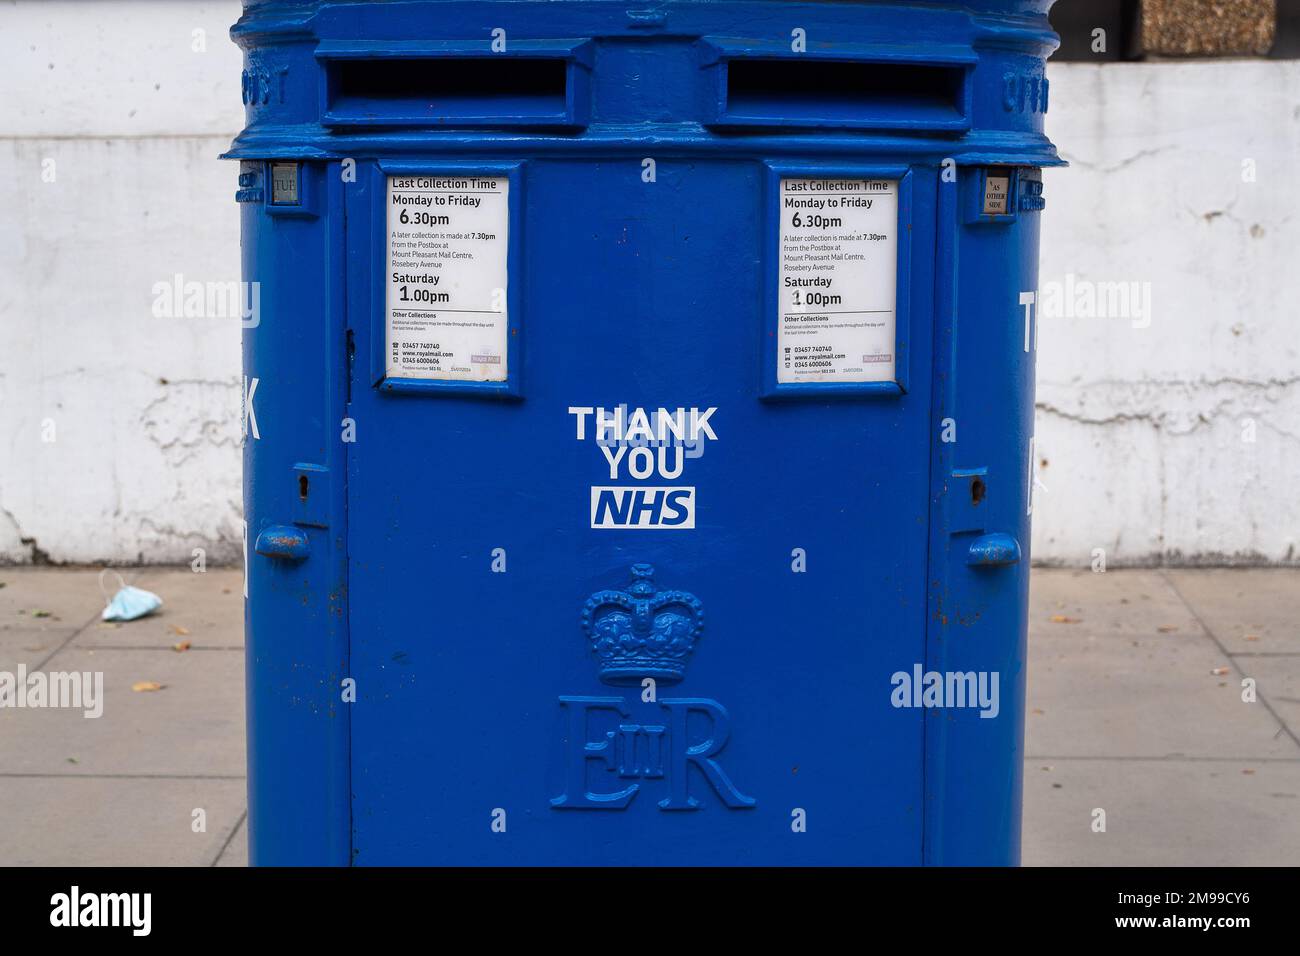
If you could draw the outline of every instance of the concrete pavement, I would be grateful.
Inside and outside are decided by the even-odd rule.
[[[1300,856],[1300,572],[1290,569],[1130,571],[1092,572],[1039,569],[1033,577],[1027,714],[1023,859],[1027,865],[1297,865]],[[1105,811],[1105,832],[1093,832],[1095,811]],[[1244,679],[1254,680],[1254,701],[1245,700]]]
[[[1300,570],[1071,571],[1039,569],[1033,576],[1025,777],[1024,863],[1031,865],[1297,864],[1300,858]],[[108,720],[86,720],[78,710],[2,710],[0,720],[0,864],[242,865],[246,864],[241,573],[237,570],[143,569],[125,572],[129,581],[164,597],[160,614],[114,627],[98,621],[103,603],[95,571],[3,567],[0,580],[0,671],[103,671]],[[1255,700],[1242,700],[1245,678],[1255,680]],[[132,690],[140,684],[162,684],[160,690]]]
[[[87,720],[80,709],[4,709],[0,716],[0,865],[241,865],[246,863],[243,689],[242,572],[238,570],[141,569],[123,571],[129,583],[161,594],[165,606],[151,617],[114,626],[98,620],[104,604],[95,571],[5,567],[0,574],[0,671],[98,671],[104,673],[105,718]],[[159,691],[131,690],[141,683],[163,685]]]

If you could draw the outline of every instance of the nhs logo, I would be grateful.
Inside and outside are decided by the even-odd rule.
[[[630,529],[693,529],[695,525],[695,486],[592,486],[591,491],[591,529],[625,528]]]
[[[601,406],[568,406],[578,443],[592,442],[608,469],[599,479],[618,484],[590,486],[590,529],[655,529],[688,530],[696,528],[696,487],[679,484],[690,476],[683,475],[689,462],[701,458],[708,443],[718,440],[711,420],[718,411],[717,407],[674,406],[634,407],[622,404],[610,408]],[[661,484],[638,484],[644,481],[657,481]]]

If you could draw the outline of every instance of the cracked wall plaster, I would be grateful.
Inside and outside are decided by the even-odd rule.
[[[1292,172],[1300,147],[1300,66],[1293,61],[1206,61],[1189,63],[1053,65],[1049,132],[1073,168],[1046,171],[1040,284],[1123,282],[1149,283],[1150,319],[1040,316],[1036,432],[1043,491],[1035,499],[1033,555],[1038,562],[1088,566],[1094,548],[1105,549],[1108,565],[1149,564],[1297,563],[1300,499],[1293,488],[1300,473],[1300,332],[1293,315],[1300,288],[1294,253],[1300,241],[1300,189]]]
[[[237,167],[217,159],[241,124],[240,54],[226,34],[239,12],[238,2],[18,2],[0,7],[0,50],[11,95],[0,101],[0,319],[5,340],[0,352],[0,561],[104,562],[190,562],[193,547],[206,548],[209,562],[236,561],[241,553],[239,321],[219,318],[156,318],[153,286],[181,273],[187,280],[226,281],[239,279],[238,209],[233,200]],[[206,52],[193,50],[195,29],[205,31]],[[42,176],[53,162],[54,182]]]

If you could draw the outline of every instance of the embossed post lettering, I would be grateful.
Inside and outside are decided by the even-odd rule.
[[[587,787],[588,762],[602,762],[609,771],[618,770],[614,731],[607,731],[598,741],[589,739],[588,713],[603,710],[612,711],[624,718],[630,716],[625,699],[618,697],[560,696],[559,700],[568,713],[568,746],[566,756],[565,793],[551,800],[552,807],[559,809],[624,809],[636,795],[640,785],[634,783],[619,791],[609,792],[593,792]]]
[[[668,764],[669,796],[658,803],[661,808],[667,810],[698,810],[701,804],[689,794],[689,768],[692,763],[700,770],[723,802],[730,808],[754,807],[757,801],[740,793],[717,761],[712,759],[726,744],[729,734],[729,717],[724,707],[716,701],[702,698],[662,699],[661,705],[669,711],[670,754]],[[687,737],[688,715],[692,712],[706,714],[712,723],[709,736],[699,744],[689,744]]]
[[[697,810],[703,805],[690,792],[692,764],[729,809],[753,808],[757,802],[737,789],[715,757],[724,748],[730,734],[730,718],[725,708],[715,700],[704,698],[669,698],[657,702],[668,717],[667,722],[634,722],[628,697],[562,696],[558,699],[567,712],[564,780],[565,792],[549,801],[554,809],[627,809],[642,785],[633,782],[621,790],[601,791],[589,782],[589,764],[597,763],[619,780],[667,780],[668,795],[657,803],[661,810]],[[656,588],[651,565],[639,563],[632,568],[633,583],[624,590],[599,591],[586,600],[581,621],[600,667],[600,680],[615,686],[641,686],[646,680],[667,684],[680,682],[703,628],[703,604],[689,592]],[[705,739],[692,744],[687,732],[691,713],[707,717]],[[619,716],[618,722],[606,715],[604,731],[595,732],[590,715],[602,711]]]

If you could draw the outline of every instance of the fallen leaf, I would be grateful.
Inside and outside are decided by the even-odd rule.
[[[163,689],[164,685],[154,681],[141,681],[133,684],[131,689],[135,692],[151,692]]]
[[[1178,627],[1174,625],[1159,625],[1157,629],[1159,633],[1168,633],[1177,631]]]
[[[191,632],[186,628],[179,625],[173,625],[172,629],[175,634],[179,636],[187,636]]]
[[[1242,773],[1246,775],[1253,775],[1257,772],[1253,769],[1242,769]]]
[[[1036,715],[1041,715],[1045,713],[1043,709],[1035,708],[1031,712]]]
[[[1230,673],[1230,667],[1225,666],[1212,669],[1211,674],[1217,676],[1222,676]]]
[[[33,609],[30,615],[34,618],[44,618],[52,616],[52,612],[41,609]]]
[[[71,764],[78,764],[79,762],[76,757],[66,757],[66,761]]]
[[[1066,624],[1081,623],[1081,619],[1069,617],[1065,615],[1053,615],[1050,619],[1051,623]]]
[[[223,588],[222,591],[223,594],[227,594],[231,593],[231,589],[229,588]]]
[[[1244,640],[1250,642],[1254,642],[1259,640],[1259,636],[1252,634],[1248,634],[1244,636]]]
[[[116,622],[108,622],[102,621],[97,624],[98,629],[119,629],[120,624]]]
[[[172,645],[173,651],[182,652],[188,651],[191,647],[191,642],[187,641],[183,641]]]

